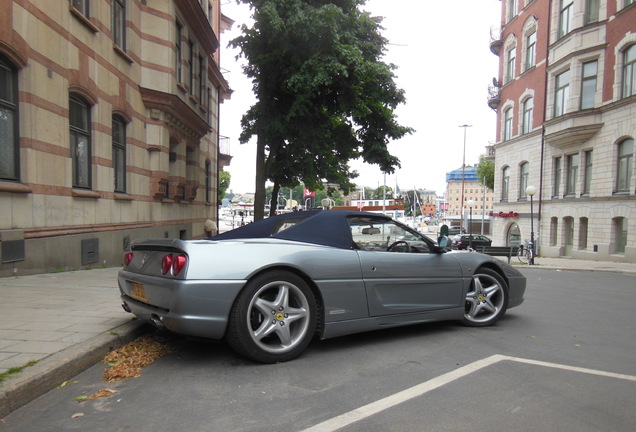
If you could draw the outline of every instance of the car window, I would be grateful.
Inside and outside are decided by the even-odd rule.
[[[418,233],[389,219],[368,217],[352,217],[348,219],[351,230],[352,240],[359,249],[370,251],[386,251],[395,241],[404,241],[408,243],[413,252],[429,252],[429,247],[423,237]]]
[[[271,235],[273,235],[281,232],[289,228],[306,219],[305,217],[300,217],[296,218],[289,218],[281,220],[280,223],[277,224],[273,227]]]

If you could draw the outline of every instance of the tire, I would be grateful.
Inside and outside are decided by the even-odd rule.
[[[278,270],[262,274],[248,282],[235,301],[230,314],[226,339],[230,346],[238,353],[250,359],[263,363],[285,362],[297,357],[309,344],[315,332],[317,319],[317,308],[315,296],[305,281],[300,277],[290,272]]]
[[[528,264],[529,260],[529,256],[530,252],[528,248],[523,247],[520,247],[518,251],[518,258],[520,262],[524,264]]]
[[[473,327],[481,327],[493,325],[502,318],[506,311],[508,306],[509,296],[509,290],[507,284],[500,275],[491,269],[484,268],[476,271],[472,279],[471,285],[465,299],[465,312],[463,322],[465,325]]]

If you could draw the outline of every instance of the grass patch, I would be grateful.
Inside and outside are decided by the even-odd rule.
[[[4,372],[0,373],[0,385],[10,378],[20,373],[25,369],[36,364],[38,362],[36,361],[31,361],[22,366],[11,368]]]

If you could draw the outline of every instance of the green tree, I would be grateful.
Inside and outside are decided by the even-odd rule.
[[[230,42],[249,61],[244,71],[251,80],[257,101],[243,117],[240,141],[244,143],[256,136],[255,219],[262,218],[265,201],[265,182],[273,181],[272,196],[277,196],[281,186],[292,187],[302,183],[312,191],[322,190],[324,181],[335,184],[345,193],[349,192],[358,173],[350,168],[349,161],[361,158],[364,162],[378,165],[384,173],[393,173],[400,165],[398,159],[389,153],[387,146],[389,140],[401,138],[413,130],[397,123],[393,109],[405,101],[404,92],[396,87],[393,72],[395,66],[381,61],[388,41],[381,35],[380,19],[360,10],[367,0],[237,0],[250,5],[254,21],[253,27],[242,26],[242,35]]]
[[[476,168],[477,173],[479,181],[484,185],[491,190],[494,190],[494,170],[495,168],[494,161],[486,159],[485,155],[481,155],[479,163]]]
[[[376,189],[373,192],[372,198],[377,199],[383,199],[385,195],[387,199],[393,197],[393,189],[387,186],[381,186]],[[383,191],[386,190],[386,192]]]
[[[225,171],[221,171],[219,174],[218,195],[219,199],[219,203],[226,197],[226,193],[229,188],[231,180],[231,174]]]

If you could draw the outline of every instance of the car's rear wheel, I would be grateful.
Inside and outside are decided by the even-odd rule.
[[[463,321],[465,325],[476,327],[487,326],[495,324],[505,313],[508,305],[509,293],[507,284],[499,274],[491,269],[484,268],[476,271],[472,279],[471,286],[466,296],[465,303],[465,312]]]
[[[249,282],[238,296],[231,311],[226,336],[226,340],[235,351],[253,360],[265,363],[271,363],[287,361],[297,357],[310,343],[316,327],[317,312],[316,301],[312,291],[301,277],[286,271],[272,271],[258,276]]]

